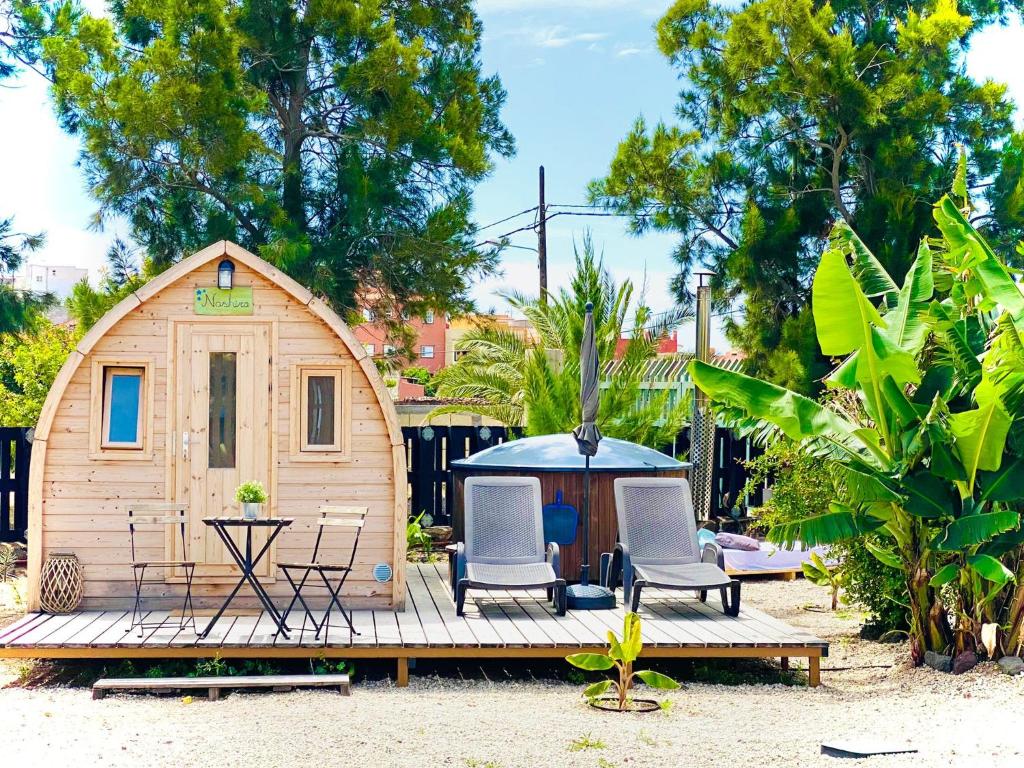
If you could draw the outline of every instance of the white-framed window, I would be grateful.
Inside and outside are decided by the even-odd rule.
[[[363,345],[365,350],[369,355],[373,355],[375,352],[375,345],[372,343],[364,343]]]
[[[424,320],[425,324],[434,324],[434,310],[427,310],[424,316]]]
[[[409,321],[410,319],[410,313],[406,310],[402,310],[401,315],[402,319],[405,321]]]
[[[420,357],[426,359],[432,359],[434,356],[434,345],[422,345],[420,348]]]
[[[152,457],[154,388],[153,383],[153,363],[150,358],[97,355],[91,361],[90,384],[89,455],[91,459],[121,460],[148,459]]]
[[[125,367],[103,366],[103,413],[101,443],[101,448],[130,449],[143,449],[143,438],[145,401],[145,369],[141,367]]]
[[[390,344],[383,344],[383,351],[385,355],[393,355],[396,350],[394,346]]]
[[[348,461],[351,427],[351,370],[348,364],[326,358],[307,360],[292,366],[292,388],[299,396],[292,398],[291,441],[291,459],[301,461]]]
[[[373,311],[369,308],[363,308],[362,313],[363,319],[367,322],[372,322],[374,319],[374,315]]]

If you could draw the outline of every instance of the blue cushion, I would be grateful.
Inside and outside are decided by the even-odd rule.
[[[702,548],[706,543],[715,541],[716,535],[714,532],[707,529],[701,529],[697,531],[698,544]]]

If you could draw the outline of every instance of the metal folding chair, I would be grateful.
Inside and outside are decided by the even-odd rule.
[[[278,563],[278,568],[283,572],[293,591],[294,595],[283,615],[283,623],[287,623],[288,616],[295,606],[296,602],[300,603],[305,613],[302,629],[304,633],[307,619],[311,621],[316,631],[315,636],[318,641],[323,631],[325,643],[329,635],[331,611],[336,607],[340,611],[350,630],[350,640],[359,633],[355,631],[350,614],[343,606],[339,596],[353,567],[360,536],[368,511],[367,507],[320,506],[321,517],[317,521],[317,533],[310,561],[305,563]],[[355,529],[348,564],[319,562],[320,548],[326,528]],[[318,624],[302,592],[307,587],[326,590],[329,598],[326,613]],[[321,583],[308,583],[312,574],[318,575]],[[331,577],[338,579],[335,585],[331,583]]]
[[[142,609],[142,594],[147,569],[182,569],[185,580],[185,594],[181,616],[177,625],[179,630],[184,630],[190,623],[194,632],[196,628],[191,592],[195,562],[188,560],[188,545],[186,533],[187,509],[181,505],[170,503],[135,504],[128,509],[128,522],[130,537],[132,571],[135,588],[135,598],[130,625],[126,633],[137,628],[141,638],[145,629],[160,629],[174,624],[165,620],[157,622],[144,622],[145,614]],[[174,536],[173,526],[177,528],[180,536],[182,560],[140,560],[137,553],[136,532],[140,526],[158,527],[166,533],[171,527],[170,536]]]

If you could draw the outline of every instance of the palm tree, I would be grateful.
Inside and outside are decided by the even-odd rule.
[[[611,361],[624,331],[630,334],[620,361],[602,382],[598,424],[603,434],[654,447],[668,445],[688,421],[691,407],[687,399],[672,405],[668,390],[648,396],[641,386],[648,362],[656,356],[659,342],[671,328],[690,317],[679,310],[655,318],[641,297],[633,308],[634,287],[630,279],[617,286],[586,235],[580,248],[574,248],[576,265],[569,287],[547,296],[547,302],[515,292],[499,293],[513,308],[523,314],[537,332],[536,342],[513,330],[482,322],[457,342],[458,360],[436,376],[438,396],[458,399],[463,402],[437,407],[431,415],[470,412],[512,426],[524,425],[528,436],[569,432],[580,420],[580,351],[585,304],[593,302],[597,348],[601,361]]]

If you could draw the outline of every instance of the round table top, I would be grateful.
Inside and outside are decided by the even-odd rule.
[[[203,518],[203,523],[210,525],[245,526],[286,526],[293,523],[295,519],[289,518],[260,518],[252,519],[239,516],[222,516],[218,517]]]

